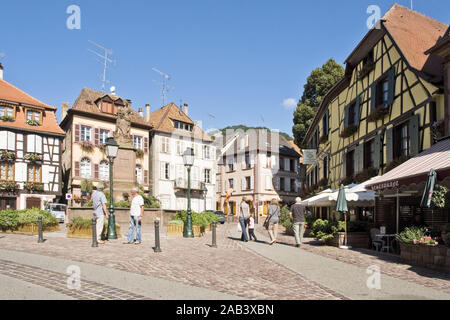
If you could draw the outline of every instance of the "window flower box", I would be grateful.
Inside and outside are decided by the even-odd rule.
[[[87,152],[92,152],[94,148],[94,145],[89,141],[82,141],[80,144],[80,145],[82,149],[83,150]]]
[[[144,154],[144,152],[140,149],[136,149],[135,151],[137,159],[138,158],[143,158]]]
[[[42,157],[40,155],[36,154],[28,154],[25,156],[25,160],[27,160],[31,163],[38,163],[42,161]]]
[[[409,157],[400,157],[395,159],[385,166],[384,173],[386,173],[391,170],[408,160],[409,160]]]
[[[1,161],[14,162],[16,159],[16,154],[13,152],[9,152],[5,150],[3,150],[2,152],[1,150],[0,159]]]
[[[14,122],[15,120],[13,117],[9,116],[2,116],[1,115],[0,120],[8,122]]]
[[[378,171],[376,169],[372,168],[367,168],[360,172],[355,175],[354,179],[355,183],[357,183],[358,184],[366,181],[373,177],[375,177],[378,173]]]
[[[366,63],[358,73],[358,76],[359,80],[360,80],[370,73],[374,68],[375,67],[375,63],[373,61],[369,61],[371,62]]]
[[[382,120],[388,113],[389,115],[389,108],[385,108],[384,105],[381,105],[377,107],[368,115],[367,120],[369,122],[375,122],[379,120]]]
[[[42,191],[44,190],[44,185],[39,183],[26,183],[24,187],[24,189],[28,190],[31,193]]]
[[[31,126],[40,126],[40,125],[39,121],[35,120],[27,120],[26,123]]]
[[[340,137],[342,138],[346,138],[350,137],[356,133],[358,129],[359,128],[355,125],[349,125],[349,126],[344,128],[340,133]]]
[[[12,193],[16,192],[19,188],[19,185],[14,182],[10,181],[2,181],[4,182],[0,182],[0,191],[6,192],[10,192]]]

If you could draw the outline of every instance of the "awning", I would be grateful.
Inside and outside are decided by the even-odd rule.
[[[330,194],[336,190],[331,189],[327,189],[310,198],[303,200],[301,203],[307,206],[314,206],[315,202],[320,199],[327,196],[329,194]]]
[[[428,173],[433,168],[438,174],[438,180],[442,181],[445,178],[450,178],[450,138],[446,138],[445,140],[442,140],[432,146],[428,149],[405,162],[370,183],[367,187],[375,191],[380,191],[386,189],[397,188],[411,184],[425,183],[427,179]]]

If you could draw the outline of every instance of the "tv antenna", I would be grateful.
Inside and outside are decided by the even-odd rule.
[[[171,79],[171,76],[155,68],[152,68],[153,71],[159,74],[163,78],[162,82],[158,82],[154,80],[152,80],[156,83],[161,86],[161,91],[162,105],[164,108],[166,101],[166,96],[169,91],[172,91],[176,88],[174,87],[170,87],[167,85],[167,81]]]
[[[114,65],[116,65],[116,60],[113,60],[108,57],[108,55],[112,55],[113,51],[102,46],[90,40],[88,40],[90,43],[104,51],[103,52],[103,54],[101,54],[93,50],[89,49],[87,50],[90,52],[96,55],[102,59],[101,63],[102,63],[104,67],[102,79],[102,89],[104,92],[105,88],[105,84],[109,82],[106,78],[106,74],[107,64],[110,63]]]

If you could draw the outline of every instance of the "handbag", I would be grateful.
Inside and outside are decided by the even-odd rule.
[[[237,227],[238,232],[242,232],[241,224],[239,223],[238,222]]]

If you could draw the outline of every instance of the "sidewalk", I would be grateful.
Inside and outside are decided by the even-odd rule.
[[[261,255],[274,261],[298,273],[303,276],[344,295],[352,299],[382,299],[397,300],[418,299],[422,300],[429,299],[450,299],[450,294],[445,292],[393,277],[381,273],[381,290],[369,289],[366,283],[369,276],[366,267],[362,267],[348,263],[342,262],[309,252],[289,245],[281,244],[277,244],[273,246],[268,245],[269,238],[260,232],[256,231],[258,242],[250,242],[246,243],[246,247]],[[241,235],[234,229],[234,237]]]

